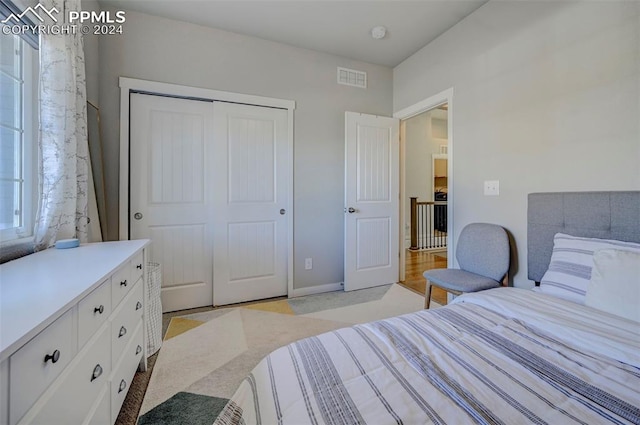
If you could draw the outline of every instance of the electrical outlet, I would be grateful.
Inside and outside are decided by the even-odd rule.
[[[312,258],[306,258],[305,261],[305,270],[310,270],[314,267],[313,266]]]
[[[487,196],[498,196],[499,194],[499,182],[498,180],[495,180],[491,181],[484,181],[484,195]]]

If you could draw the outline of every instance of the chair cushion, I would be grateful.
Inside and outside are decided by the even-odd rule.
[[[475,292],[500,286],[500,282],[494,280],[477,274],[458,269],[433,269],[424,272],[423,276],[434,284],[445,289],[463,292]]]

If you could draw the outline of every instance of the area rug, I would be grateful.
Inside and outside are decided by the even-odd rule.
[[[211,424],[245,377],[262,358],[277,348],[300,339],[354,324],[377,320],[420,310],[424,305],[424,296],[395,284],[360,291],[327,293],[285,300],[266,302],[239,307],[217,309],[206,312],[172,318],[161,349],[158,355],[142,405],[138,421],[139,425],[170,424]]]

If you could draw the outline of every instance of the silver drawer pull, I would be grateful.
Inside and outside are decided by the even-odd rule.
[[[126,335],[127,331],[127,330],[123,325],[120,329],[118,337],[120,338],[121,337],[125,335]]]
[[[119,387],[118,392],[119,393],[125,390],[127,383],[126,384],[125,380],[121,380]]]
[[[104,305],[100,305],[99,307],[95,307],[94,310],[94,314],[96,313],[103,314],[104,310]]]
[[[49,354],[45,355],[44,360],[45,363],[49,361],[51,361],[52,364],[57,362],[59,359],[60,355],[60,351],[56,349],[50,356]]]
[[[120,282],[120,285],[126,287],[128,282],[127,282],[126,278],[125,280]]]
[[[136,305],[136,309],[135,309],[136,311],[142,308],[142,306],[141,302],[138,301]]]
[[[103,371],[102,366],[101,368],[100,364],[97,364],[93,370],[92,376],[90,381],[92,382],[102,375]]]
[[[142,264],[138,264],[137,266],[136,264],[136,268],[140,270],[142,269]]]
[[[134,354],[138,355],[142,350],[142,348],[139,344],[136,349],[136,353]]]

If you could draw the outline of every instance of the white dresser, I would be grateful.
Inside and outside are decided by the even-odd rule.
[[[136,370],[146,368],[145,341],[145,249],[149,240],[136,240],[88,244],[70,249],[51,249],[33,254],[0,266],[0,424],[45,424],[49,425],[98,424],[114,424]]]

